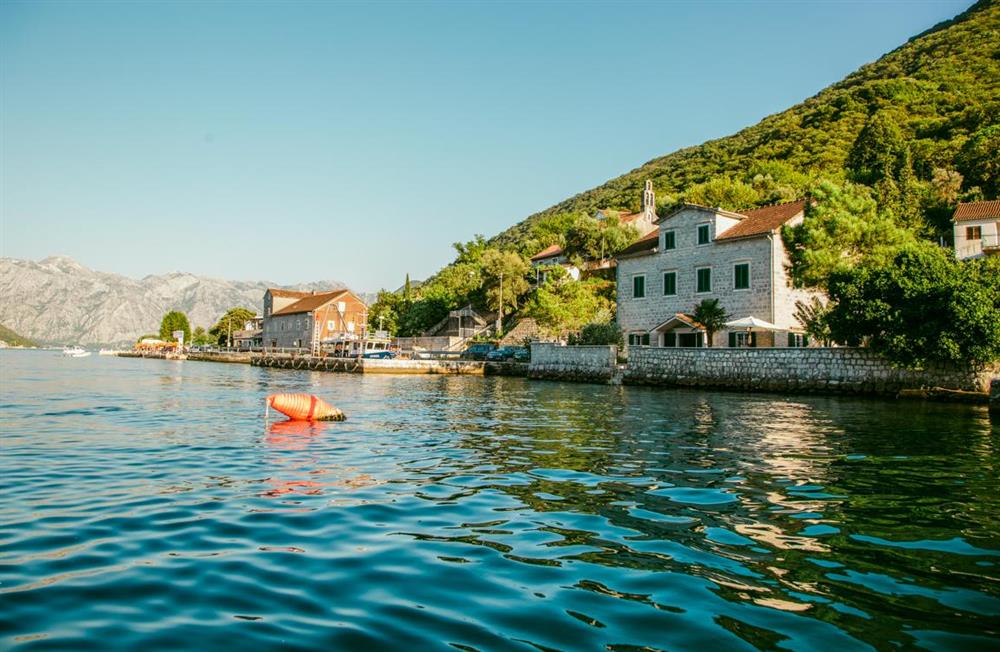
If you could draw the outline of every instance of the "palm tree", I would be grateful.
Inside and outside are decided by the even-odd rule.
[[[693,314],[694,320],[702,325],[706,332],[708,346],[711,348],[714,335],[717,331],[723,328],[729,316],[723,307],[719,306],[719,299],[705,299],[696,305]]]

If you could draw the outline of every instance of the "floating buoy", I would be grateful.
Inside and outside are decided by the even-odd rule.
[[[268,417],[268,409],[272,407],[292,420],[299,421],[342,421],[346,418],[342,411],[330,405],[321,399],[313,395],[302,393],[283,393],[268,395],[265,401],[265,417]]]

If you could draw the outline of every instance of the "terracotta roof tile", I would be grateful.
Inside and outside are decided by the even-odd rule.
[[[557,244],[553,244],[540,252],[532,256],[530,260],[534,261],[559,255],[563,252],[563,248]]]
[[[345,289],[322,293],[310,294],[287,306],[279,310],[272,313],[272,316],[294,314],[298,313],[309,312],[349,292]]]
[[[267,291],[271,293],[272,297],[299,298],[303,298],[311,295],[314,293],[307,291],[296,291],[279,288],[268,288]]]
[[[1000,218],[1000,200],[993,200],[991,201],[985,201],[965,203],[959,203],[953,216],[953,221],[957,222],[962,221],[995,218]]]
[[[742,212],[745,218],[716,237],[716,240],[725,240],[763,235],[772,232],[803,211],[805,207],[805,199],[797,201],[769,206]]]

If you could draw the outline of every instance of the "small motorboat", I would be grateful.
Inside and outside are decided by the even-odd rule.
[[[86,350],[79,346],[75,346],[73,347],[67,347],[63,349],[63,355],[69,357],[79,358],[91,356],[92,352]]]

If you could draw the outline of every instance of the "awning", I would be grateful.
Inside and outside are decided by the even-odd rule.
[[[788,330],[779,327],[771,323],[752,316],[751,316],[727,322],[724,325],[729,328],[736,329],[753,329],[773,331],[777,331]]]

